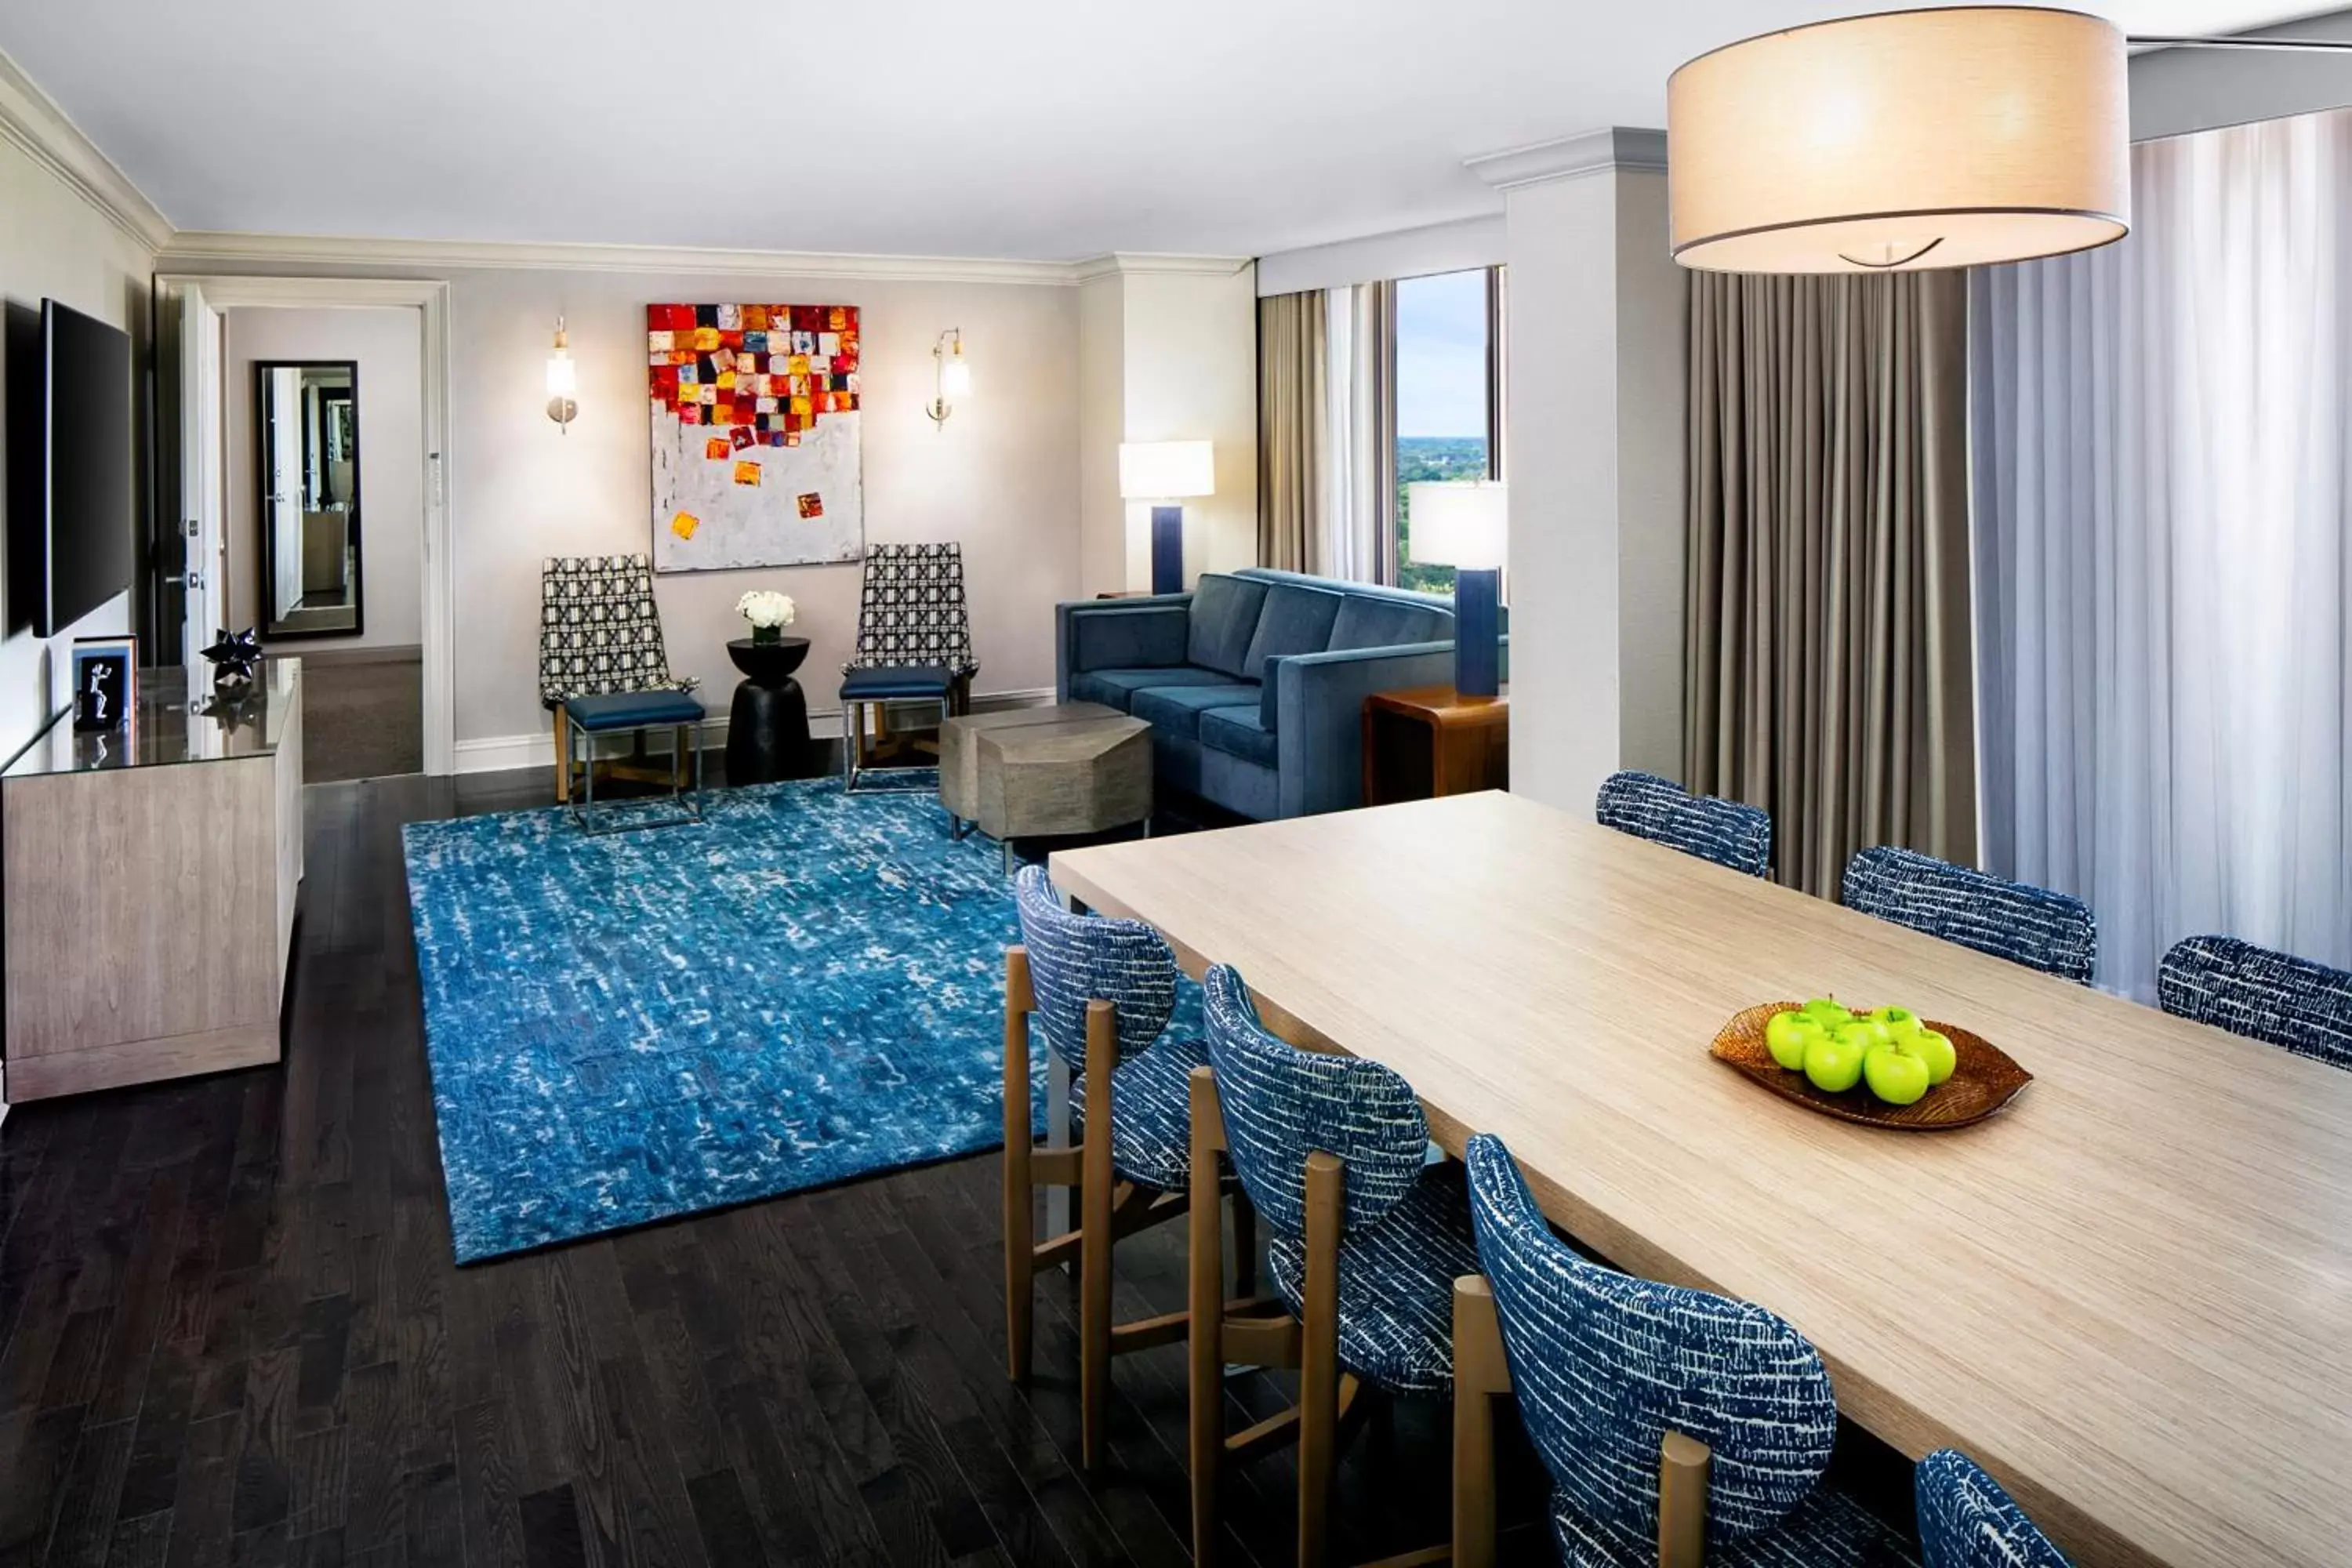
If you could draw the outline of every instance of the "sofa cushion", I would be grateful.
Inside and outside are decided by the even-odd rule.
[[[1193,760],[1195,778],[1190,788],[1202,798],[1246,818],[1262,821],[1274,819],[1281,814],[1281,780],[1278,771],[1225,752],[1202,746]]]
[[[1338,613],[1328,647],[1332,650],[1351,650],[1448,640],[1454,635],[1452,616],[1433,607],[1368,595],[1348,595]]]
[[[1132,715],[1186,739],[1197,739],[1200,714],[1211,709],[1245,705],[1255,710],[1260,695],[1257,685],[1228,681],[1219,685],[1154,687],[1136,691],[1129,710]]]
[[[1224,686],[1231,684],[1231,678],[1220,672],[1189,666],[1080,671],[1070,678],[1070,700],[1074,701],[1094,701],[1128,712],[1135,692],[1149,687],[1179,687],[1190,684]]]
[[[1254,679],[1256,673],[1244,660],[1255,635],[1266,595],[1266,584],[1206,574],[1198,580],[1192,603],[1187,658],[1190,664],[1221,671],[1231,677]]]
[[[1339,594],[1286,584],[1269,585],[1258,623],[1244,656],[1244,672],[1247,678],[1263,681],[1266,677],[1265,663],[1269,658],[1325,650],[1344,596]]]
[[[1268,767],[1278,766],[1278,737],[1262,723],[1259,707],[1214,708],[1203,713],[1199,721],[1199,738],[1204,748],[1230,753]]]

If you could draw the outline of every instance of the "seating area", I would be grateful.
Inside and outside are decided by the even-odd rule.
[[[110,3],[0,5],[0,1568],[2352,1568],[2352,14],[2217,0],[2005,5],[1067,5],[933,1],[802,10]]]

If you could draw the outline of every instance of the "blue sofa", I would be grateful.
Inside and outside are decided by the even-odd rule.
[[[1185,790],[1242,816],[1263,820],[1353,807],[1361,803],[1361,710],[1367,695],[1452,681],[1454,615],[1451,598],[1256,568],[1202,576],[1191,593],[1118,600],[1063,603],[1056,611],[1057,697],[1063,701],[1097,701],[1151,723],[1156,780],[1160,790]]]

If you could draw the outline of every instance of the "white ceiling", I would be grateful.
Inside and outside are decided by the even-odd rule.
[[[579,241],[1067,260],[1113,250],[1249,255],[1496,210],[1463,158],[1610,124],[1663,124],[1664,78],[1684,58],[1767,27],[1885,5],[1769,0],[1200,0],[1145,6],[1125,0],[840,0],[835,5],[541,0],[0,0],[0,43],[179,228],[423,239]],[[2311,12],[2269,0],[2089,0],[2084,5],[2139,32],[2229,31]]]

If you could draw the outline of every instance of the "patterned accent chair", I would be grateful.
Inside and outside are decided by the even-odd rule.
[[[1585,1259],[1551,1232],[1506,1145],[1482,1133],[1465,1151],[1482,1279],[1461,1280],[1456,1297],[1456,1563],[1480,1568],[1494,1562],[1492,1398],[1508,1393],[1553,1481],[1552,1522],[1563,1561],[1574,1568],[1888,1568],[1916,1561],[1908,1544],[1842,1492],[1822,1485],[1837,1432],[1832,1384],[1815,1351],[1787,1321],[1751,1303],[1623,1275]]]
[[[1596,818],[1602,825],[1759,878],[1768,874],[1771,854],[1772,825],[1769,814],[1758,807],[1713,796],[1694,796],[1669,780],[1630,769],[1613,773],[1601,785],[1596,803]]]
[[[1881,846],[1859,850],[1849,862],[1843,878],[1842,901],[1849,908],[1973,950],[2086,985],[2092,981],[2096,957],[2096,921],[2088,905],[2079,899],[1958,865],[1907,848]]]
[[[2175,944],[2161,961],[2158,986],[2160,1005],[2168,1013],[2269,1043],[2343,1068],[2352,1069],[2352,973],[2225,936],[2200,934]]]
[[[2071,1568],[2070,1563],[1991,1477],[1958,1450],[1947,1448],[1930,1453],[1919,1462],[1915,1473],[1916,1512],[1926,1568]]]
[[[556,799],[568,803],[575,782],[572,731],[635,733],[636,744],[630,763],[607,764],[608,774],[653,782],[676,782],[672,768],[654,769],[645,761],[644,731],[667,726],[674,731],[673,763],[692,743],[706,710],[690,695],[697,682],[676,675],[667,663],[659,615],[652,594],[650,557],[641,554],[544,558],[540,645],[540,685],[542,705],[552,713],[556,763]]]
[[[866,735],[868,710],[874,710],[877,742],[887,742],[887,704],[895,700],[937,703],[940,720],[969,710],[970,683],[979,666],[972,657],[961,547],[956,542],[872,544],[866,550],[855,654],[844,667],[841,691],[845,725],[844,788],[856,791],[871,758]],[[916,750],[937,750],[919,742]]]
[[[1182,1214],[1192,1200],[1189,1074],[1207,1058],[1199,1040],[1162,1037],[1177,1001],[1178,971],[1172,950],[1158,933],[1140,922],[1074,914],[1063,908],[1043,867],[1029,866],[1014,879],[1023,943],[1008,950],[1003,1076],[1003,1219],[1009,1376],[1025,1385],[1031,1371],[1034,1279],[1075,1250],[1079,1259],[1083,1462],[1091,1468],[1100,1458],[1112,1356],[1182,1339],[1183,1318],[1116,1326],[1111,1321],[1112,1250],[1116,1239]],[[1037,1143],[1030,1084],[1030,1024],[1034,1020],[1051,1054],[1073,1068],[1071,1146],[1056,1149]],[[1034,1240],[1034,1192],[1040,1185],[1078,1186],[1081,1193],[1079,1229],[1040,1244]],[[1245,1267],[1254,1253],[1254,1222],[1245,1197],[1236,1196],[1235,1228]],[[1214,1226],[1222,1186],[1213,1168],[1207,1202]]]
[[[1190,1315],[1196,1327],[1191,1341],[1191,1435],[1195,1563],[1207,1563],[1217,1542],[1216,1490],[1222,1461],[1259,1452],[1258,1431],[1227,1439],[1223,1425],[1223,1369],[1228,1360],[1298,1367],[1298,1563],[1319,1565],[1328,1542],[1328,1500],[1339,1422],[1368,1384],[1380,1394],[1444,1398],[1453,1390],[1452,1282],[1476,1264],[1460,1165],[1427,1165],[1428,1125],[1413,1089],[1393,1070],[1370,1060],[1297,1049],[1264,1029],[1238,971],[1221,964],[1203,980],[1210,1066],[1192,1074],[1193,1217],[1190,1246]],[[1243,1188],[1271,1230],[1266,1263],[1276,1301],[1226,1303],[1221,1247],[1203,1202],[1217,1152],[1227,1153]]]

